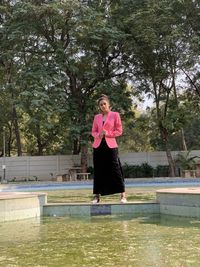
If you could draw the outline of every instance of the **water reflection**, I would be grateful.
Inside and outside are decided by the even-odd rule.
[[[200,261],[199,256],[200,250],[199,246],[200,234],[200,221],[195,219],[186,219],[175,217],[144,217],[136,218],[124,216],[102,216],[78,218],[68,218],[70,217],[43,218],[41,220],[30,220],[0,224],[0,266],[38,267],[44,266],[63,267],[67,266],[78,267],[90,266],[95,267],[109,266],[122,267],[152,267],[150,266],[167,267],[171,266],[175,267],[200,266]]]
[[[38,218],[33,218],[25,220],[6,222],[4,222],[0,223],[0,243],[8,242],[27,242],[31,241],[36,240],[41,237],[40,236],[40,218],[36,217]]]

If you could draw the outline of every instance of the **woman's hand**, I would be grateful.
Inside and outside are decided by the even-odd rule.
[[[99,135],[100,139],[101,139],[105,136],[106,132],[104,129]]]

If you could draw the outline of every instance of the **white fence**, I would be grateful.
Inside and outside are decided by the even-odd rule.
[[[51,179],[57,176],[55,175],[67,173],[67,169],[79,163],[79,156],[65,155],[59,155],[55,156],[32,156],[12,157],[0,158],[0,164],[6,166],[5,175],[7,180],[14,180],[12,179],[21,180],[29,179],[32,180],[36,179],[43,180],[53,180]],[[4,175],[4,171],[2,167],[1,169],[0,176],[3,177]]]
[[[80,165],[80,156],[74,155],[58,155],[56,156],[34,156],[12,157],[0,158],[0,166],[6,165],[5,175],[7,180],[14,180],[12,179],[21,180],[29,179],[31,180],[38,179],[42,181],[52,180],[54,178],[59,174],[63,174],[67,173],[67,169],[75,165]],[[120,153],[120,159],[122,164],[126,163],[130,165],[139,165],[143,163],[147,163],[152,166],[156,167],[158,165],[168,165],[167,157],[165,152],[160,151],[158,152]],[[200,150],[191,151],[190,156],[200,156]],[[88,155],[88,166],[92,166],[92,155]],[[3,177],[4,173],[2,168],[0,168],[0,176]],[[173,158],[178,152],[173,150],[172,154]]]

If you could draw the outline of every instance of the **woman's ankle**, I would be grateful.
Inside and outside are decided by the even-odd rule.
[[[127,203],[126,195],[124,191],[122,194],[121,192],[121,198],[120,202],[123,203]]]
[[[121,193],[121,198],[126,198],[126,193],[124,192]]]
[[[92,203],[95,204],[99,203],[100,201],[100,194],[95,194],[93,198],[93,199]]]

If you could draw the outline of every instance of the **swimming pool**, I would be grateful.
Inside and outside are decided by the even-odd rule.
[[[124,216],[102,216],[75,218],[69,217],[44,217],[40,219],[34,219],[0,224],[0,248],[1,252],[0,261],[0,266],[25,267],[29,266],[34,267],[81,267],[141,267],[179,267],[200,266],[199,248],[200,232],[200,221],[192,219],[185,219],[177,217],[154,217],[150,216],[134,218],[130,215]]]

